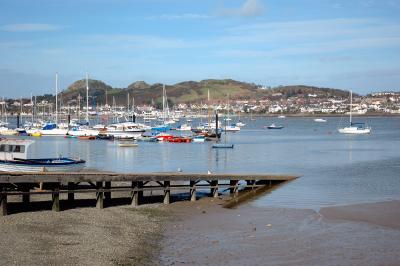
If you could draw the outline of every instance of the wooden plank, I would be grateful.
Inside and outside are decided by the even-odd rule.
[[[209,174],[187,173],[132,173],[128,174],[106,173],[89,173],[85,172],[79,173],[53,173],[49,172],[39,173],[16,173],[0,172],[0,183],[10,183],[55,182],[61,182],[65,184],[68,182],[89,182],[112,181],[142,181],[146,182],[153,181],[185,181],[208,180],[262,180],[285,181],[297,178],[299,176],[287,175],[278,175],[256,174]]]

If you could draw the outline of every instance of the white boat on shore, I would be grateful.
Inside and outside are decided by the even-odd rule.
[[[85,161],[80,159],[75,159],[63,157],[55,158],[41,158],[37,159],[31,158],[27,158],[28,147],[35,142],[31,140],[13,139],[2,139],[0,142],[0,171],[11,172],[76,172],[82,170],[85,165]]]

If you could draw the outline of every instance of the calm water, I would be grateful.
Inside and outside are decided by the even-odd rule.
[[[289,118],[283,119],[259,118],[255,121],[243,121],[248,124],[240,133],[228,133],[227,141],[235,144],[234,150],[216,150],[211,148],[211,143],[174,144],[170,143],[140,143],[139,148],[121,148],[111,141],[86,141],[53,137],[38,138],[31,150],[31,156],[40,157],[59,156],[79,156],[87,161],[87,167],[92,169],[122,172],[153,172],[176,171],[179,167],[184,172],[219,172],[297,174],[303,177],[281,187],[273,192],[254,201],[256,206],[269,206],[317,209],[324,206],[367,202],[394,199],[400,199],[400,117],[391,118],[361,118],[372,126],[373,134],[361,136],[349,136],[338,134],[336,129],[340,122],[341,118],[328,118],[328,123],[315,123],[312,118]],[[267,130],[262,127],[273,122],[286,126],[281,130]]]

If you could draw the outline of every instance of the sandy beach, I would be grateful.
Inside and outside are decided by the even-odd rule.
[[[127,205],[116,204],[101,210],[88,206],[66,209],[59,213],[46,210],[14,213],[8,216],[0,217],[0,249],[1,265],[179,265],[183,264],[196,265],[400,265],[400,201],[393,201],[322,208],[319,212],[311,209],[259,208],[247,203],[232,209],[223,208],[224,199],[205,197],[195,202],[183,201],[168,205],[158,204],[148,204],[134,208]]]

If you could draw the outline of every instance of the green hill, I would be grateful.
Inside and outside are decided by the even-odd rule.
[[[180,103],[197,103],[207,101],[208,90],[210,93],[210,98],[213,103],[220,102],[225,102],[229,96],[230,100],[273,99],[278,97],[284,99],[292,97],[301,97],[306,98],[310,94],[314,94],[314,97],[323,98],[336,96],[343,98],[348,97],[348,92],[341,90],[300,85],[288,86],[284,86],[267,89],[262,89],[256,84],[242,82],[229,79],[221,80],[210,79],[199,81],[187,81],[171,85],[166,85],[167,97],[173,104]],[[107,103],[111,105],[114,99],[117,105],[123,105],[127,103],[127,99],[128,93],[130,98],[134,97],[136,105],[144,104],[159,103],[162,98],[162,84],[158,83],[154,84],[148,84],[143,81],[138,81],[131,84],[126,88],[113,88],[101,81],[95,80],[89,80],[89,97],[91,105],[95,103],[101,105]],[[64,103],[76,103],[79,95],[85,99],[86,93],[86,80],[78,80],[69,86],[61,95]]]

